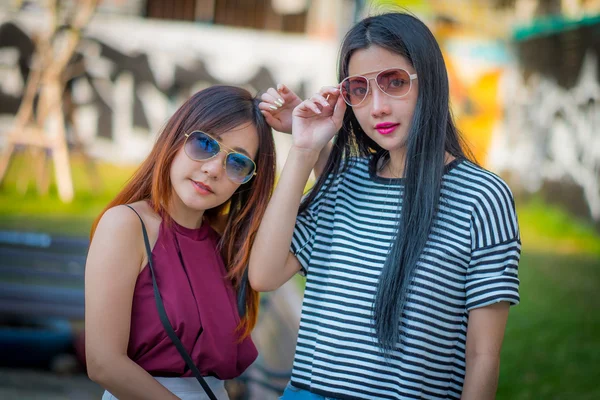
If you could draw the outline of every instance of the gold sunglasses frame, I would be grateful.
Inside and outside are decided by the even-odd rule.
[[[257,175],[257,167],[255,162],[251,158],[244,154],[234,150],[225,146],[221,143],[215,138],[209,134],[203,131],[198,130],[194,130],[194,131],[187,133],[184,135],[186,138],[183,145],[184,151],[187,157],[194,161],[201,162],[208,161],[214,158],[223,151],[227,154],[223,160],[223,167],[225,171],[226,177],[236,183],[243,184],[248,183],[253,177]],[[186,145],[188,140],[194,133],[200,133],[205,135],[212,139],[217,143],[219,147],[219,151],[214,155],[206,159],[201,160],[193,158],[187,153],[186,149]],[[247,158],[251,161],[254,166],[254,170],[247,180],[243,182],[237,182],[230,178],[227,172],[226,164],[227,156],[232,153],[239,154]]]

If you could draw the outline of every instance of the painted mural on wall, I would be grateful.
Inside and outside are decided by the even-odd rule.
[[[600,24],[591,24],[548,35],[542,35],[515,42],[488,39],[461,30],[459,26],[445,24],[435,33],[442,47],[449,74],[453,111],[459,128],[463,133],[479,162],[508,179],[516,195],[538,193],[549,201],[564,207],[576,215],[595,222],[600,228]]]
[[[504,118],[496,131],[491,145],[489,164],[494,170],[509,175],[513,185],[530,193],[539,192],[550,201],[563,205],[577,215],[594,221],[600,226],[600,22],[548,35],[531,38],[517,43],[518,65],[506,71],[499,86],[504,108]]]
[[[453,114],[458,127],[464,136],[470,148],[478,162],[486,164],[490,149],[490,142],[494,128],[500,121],[502,117],[502,105],[498,95],[498,83],[502,75],[509,65],[514,62],[506,43],[477,35],[470,31],[461,29],[460,25],[443,21],[436,23],[434,31],[443,53],[450,82],[450,97]]]
[[[232,84],[245,87],[254,93],[259,93],[283,81],[303,96],[335,80],[336,43],[312,40],[297,36],[179,22],[165,22],[133,18],[101,16],[92,19],[78,53],[71,63],[67,97],[74,103],[72,123],[92,154],[98,158],[121,162],[138,162],[147,154],[157,133],[175,109],[188,97],[196,91],[213,84]],[[18,108],[26,79],[29,73],[29,65],[34,46],[32,38],[45,21],[29,16],[16,20],[0,20],[0,120],[1,130],[9,129],[10,120]]]
[[[517,42],[514,46],[468,34],[442,24],[435,29],[445,55],[451,81],[451,97],[458,126],[465,134],[478,160],[490,169],[509,178],[514,192],[542,193],[550,200],[564,205],[578,215],[600,222],[600,66],[598,23]],[[317,91],[322,86],[335,81],[337,43],[314,41],[297,36],[185,23],[151,21],[138,18],[96,17],[88,28],[83,46],[72,64],[69,92],[75,106],[71,120],[93,156],[113,161],[137,162],[147,154],[155,137],[168,117],[183,100],[195,91],[212,84],[226,83],[244,86],[255,93],[283,81],[302,95]],[[33,18],[3,21],[0,15],[0,130],[6,130],[19,104],[34,46],[31,38],[43,21]]]

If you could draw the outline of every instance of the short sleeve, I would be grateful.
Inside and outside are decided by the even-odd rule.
[[[331,187],[327,188],[329,183],[329,177],[320,191],[306,209],[301,213],[297,217],[292,239],[290,251],[296,256],[302,267],[300,274],[305,276],[308,272],[312,250],[318,223],[320,210],[327,197],[328,191],[333,189]]]
[[[470,310],[486,306],[503,301],[508,301],[512,306],[520,302],[519,291],[518,266],[520,258],[521,243],[516,212],[512,193],[506,184],[498,177],[490,173],[489,178],[475,194],[475,202],[471,222],[471,257],[467,272],[466,287],[466,309]]]

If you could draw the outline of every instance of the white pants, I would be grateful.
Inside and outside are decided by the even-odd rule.
[[[176,377],[172,378],[156,377],[154,378],[171,392],[183,400],[209,400],[209,398],[200,384],[194,377]],[[224,386],[224,381],[218,379],[214,377],[203,377],[215,395],[218,400],[230,400]],[[101,400],[119,400],[109,392],[105,391]]]

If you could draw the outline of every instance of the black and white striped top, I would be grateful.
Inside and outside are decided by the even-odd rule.
[[[379,349],[375,336],[371,309],[379,276],[392,241],[398,221],[400,200],[403,187],[402,179],[382,178],[369,173],[369,159],[355,159],[352,166],[336,177],[331,191],[321,191],[305,212],[298,216],[291,248],[307,274],[307,279],[291,383],[295,386],[324,396],[342,399],[460,399],[465,373],[465,347],[469,310],[502,301],[519,303],[517,268],[520,255],[520,239],[513,198],[510,190],[500,178],[466,160],[455,160],[447,166],[442,185],[439,211],[426,246],[420,258],[400,326],[401,338],[391,358],[385,359]]]

